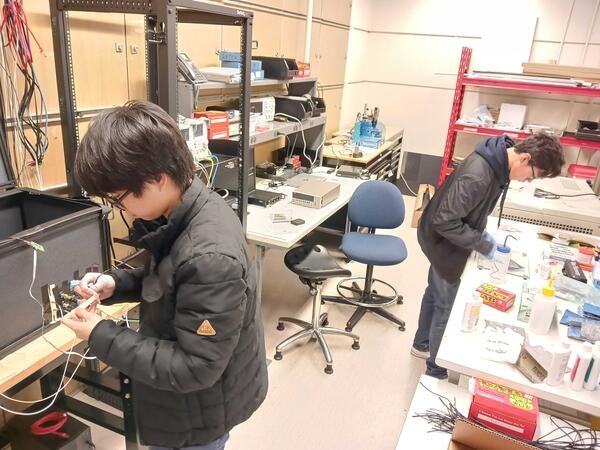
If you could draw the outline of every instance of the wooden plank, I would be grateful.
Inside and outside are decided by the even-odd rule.
[[[63,354],[53,347],[42,336],[25,345],[0,360],[0,392],[4,392],[40,369]],[[68,351],[72,346],[82,342],[75,335],[73,331],[62,324],[45,333],[45,338],[53,344],[63,352]],[[135,307],[138,303],[122,303],[109,306],[100,306],[99,308],[104,318],[118,318]],[[77,356],[72,359],[78,361]]]
[[[570,79],[581,79],[596,82],[600,81],[600,69],[592,67],[574,66],[552,64],[534,63],[524,63],[522,64],[524,73],[528,74],[541,75]]]

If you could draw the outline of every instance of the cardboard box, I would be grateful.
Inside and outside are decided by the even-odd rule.
[[[535,396],[480,379],[475,379],[475,385],[473,398],[469,412],[470,419],[495,430],[527,440],[532,440],[535,434],[539,412],[538,402]]]
[[[448,450],[534,450],[537,448],[530,445],[519,441],[515,439],[466,420],[457,419],[448,448]]]
[[[421,184],[418,189],[417,196],[415,202],[415,208],[413,212],[411,226],[417,229],[419,221],[424,210],[427,205],[435,193],[435,187],[431,185],[427,184]]]
[[[504,312],[508,310],[515,302],[515,294],[498,287],[490,283],[484,283],[475,290],[480,293],[484,304]]]

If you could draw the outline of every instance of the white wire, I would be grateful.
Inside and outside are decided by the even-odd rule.
[[[302,121],[295,117],[284,113],[278,113],[274,115],[277,116],[283,116],[291,119],[299,123],[303,140],[303,150],[302,152],[305,158],[309,161],[310,165],[311,170],[312,169],[318,157],[318,151],[316,152],[314,160],[313,160],[306,154],[307,146]]]
[[[400,176],[407,188],[415,197],[419,195],[413,191],[407,182],[402,172],[400,172]]]
[[[69,377],[66,383],[64,383],[64,378],[65,378],[68,365],[68,358],[66,364],[65,362],[65,367],[59,388],[56,392],[44,398],[31,401],[21,400],[7,396],[1,392],[0,395],[3,397],[14,402],[24,404],[33,404],[48,400],[53,397],[57,396],[57,394],[64,390],[73,379],[76,372],[79,368],[84,359],[80,359],[73,372]],[[44,409],[39,411],[35,413],[20,413],[11,411],[0,405],[0,409],[4,410],[10,413],[21,415],[34,415],[42,412],[53,404],[55,400]],[[86,355],[89,351],[89,348],[85,353]],[[75,339],[72,341],[75,342]]]

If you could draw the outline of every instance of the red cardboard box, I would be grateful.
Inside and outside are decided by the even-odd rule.
[[[480,379],[475,379],[475,387],[473,399],[469,412],[470,419],[495,430],[527,440],[533,440],[536,431],[539,412],[537,398],[531,395]]]
[[[504,312],[508,310],[515,302],[515,294],[500,288],[490,283],[485,283],[478,287],[476,291],[480,293],[484,304]]]
[[[208,139],[229,139],[229,117],[228,113],[221,111],[203,111],[201,112],[195,112],[194,115],[195,118],[203,117],[208,119]]]

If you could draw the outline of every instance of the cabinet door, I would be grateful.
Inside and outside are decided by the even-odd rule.
[[[186,53],[197,67],[220,66],[218,53],[222,48],[222,42],[223,26],[188,23],[182,23],[178,25],[178,51]],[[234,46],[224,49],[232,51],[239,51],[239,27],[234,27],[238,36]]]
[[[326,126],[326,137],[328,138],[332,137],[332,133],[338,131],[340,128],[341,106],[342,104],[343,88],[339,88],[322,90],[325,102],[327,115]]]
[[[252,54],[256,56],[278,56],[280,51],[281,31],[281,16],[264,12],[255,11],[252,30],[252,40],[254,43]],[[240,45],[240,27],[223,26],[223,38],[224,48],[228,50],[239,51]]]
[[[135,14],[125,14],[126,49],[128,70],[129,96],[130,99],[147,99],[146,68],[146,52],[144,30],[144,16]]]
[[[311,50],[310,54],[311,76],[316,77],[320,77],[320,38],[322,25],[313,21],[312,27],[311,40]],[[322,83],[320,79],[319,78],[319,83]]]
[[[281,17],[281,45],[279,55],[288,58],[294,58],[300,61],[304,60],[304,50],[306,27],[306,20],[286,17]]]
[[[344,80],[346,57],[348,43],[349,31],[347,30],[325,25],[321,25],[318,48],[318,71],[319,83],[323,85],[342,84]]]
[[[105,13],[97,14],[71,11],[69,15],[73,60],[76,101],[78,110],[90,108],[98,108],[124,104],[129,98],[127,76],[127,54],[125,46],[125,21],[124,14],[116,13]]]
[[[315,0],[314,4],[315,10],[314,15],[325,20],[349,26],[351,17],[352,0]],[[317,9],[319,10],[319,14],[316,13]]]

